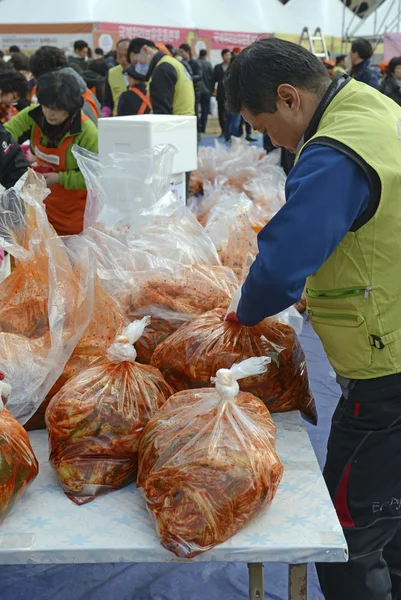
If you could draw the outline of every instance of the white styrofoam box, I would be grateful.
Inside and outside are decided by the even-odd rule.
[[[173,173],[179,173],[191,171],[197,169],[197,136],[196,117],[188,116],[158,115],[140,115],[123,117],[103,118],[98,121],[99,135],[99,152],[101,160],[106,160],[108,154],[119,152],[131,154],[161,144],[170,144],[178,150],[174,158]]]

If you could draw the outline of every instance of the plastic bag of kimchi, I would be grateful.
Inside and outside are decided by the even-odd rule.
[[[210,211],[206,226],[206,231],[215,245],[223,265],[232,268],[240,282],[244,281],[258,251],[257,236],[251,225],[251,221],[254,205],[245,194],[235,194],[226,197]]]
[[[57,473],[66,495],[77,504],[83,504],[91,501],[96,497],[120,488],[135,480],[137,469],[139,441],[146,423],[173,392],[157,369],[136,363],[136,351],[133,345],[141,336],[151,318],[147,317],[139,321],[131,323],[109,348],[105,357],[96,361],[87,369],[68,381],[62,389],[51,401],[45,414],[51,449],[50,460]]]
[[[31,171],[21,189],[15,188],[6,191],[0,198],[0,247],[4,247],[17,259],[16,266],[9,277],[0,284],[1,301],[0,310],[0,367],[6,374],[7,381],[12,384],[12,393],[8,403],[9,410],[21,423],[25,423],[37,410],[62,371],[64,366],[88,324],[92,313],[95,260],[94,253],[86,241],[76,236],[71,237],[71,248],[67,248],[48,223],[43,203],[46,192],[45,184]]]
[[[185,323],[210,310],[217,307],[227,308],[232,294],[237,284],[237,280],[232,270],[225,267],[179,265],[178,263],[166,262],[164,267],[157,270],[144,271],[135,273],[130,295],[126,299],[126,314],[130,319],[142,317],[146,314],[152,315],[152,322],[137,345],[138,361],[148,364],[157,346],[165,339]]]
[[[98,275],[102,285],[122,309],[126,317],[131,320],[148,315],[152,316],[151,324],[146,329],[141,339],[137,342],[138,362],[148,364],[157,345],[184,323],[198,315],[217,307],[227,307],[234,292],[238,285],[238,281],[232,270],[226,267],[210,265],[185,265],[155,256],[139,250],[133,251],[117,240],[90,227],[84,237],[92,243],[97,257]]]
[[[4,404],[11,392],[11,387],[0,380],[0,495],[0,523],[18,500],[24,493],[29,485],[36,477],[38,473],[38,463],[29,441],[28,435],[24,429],[6,408],[4,408]],[[0,377],[4,377],[2,372]]]
[[[118,305],[102,287],[98,278],[96,277],[94,283],[94,287],[93,294],[94,296],[92,317],[89,324],[75,348],[71,356],[66,364],[63,372],[49,393],[47,399],[46,405],[53,395],[57,393],[69,379],[88,367],[96,358],[103,357],[116,336],[122,333],[125,319],[123,312]]]
[[[212,381],[216,388],[179,392],[170,398],[145,427],[139,451],[139,468],[137,485],[143,489],[149,511],[153,516],[162,545],[180,557],[191,558],[227,540],[270,504],[274,497],[283,472],[283,467],[275,450],[275,428],[269,412],[263,403],[250,393],[240,392],[237,380],[260,375],[266,371],[267,358],[253,358],[226,369],[219,369]]]
[[[233,364],[250,357],[269,356],[272,362],[267,372],[254,377],[249,377],[241,381],[241,390],[249,392],[263,400],[271,412],[283,412],[298,410],[313,423],[317,422],[316,407],[309,383],[305,356],[294,329],[290,326],[273,318],[266,319],[255,327],[246,327],[236,322],[225,320],[226,310],[218,308],[202,315],[184,325],[157,347],[150,363],[160,369],[166,380],[176,391],[207,386],[213,373],[222,368],[229,368]]]

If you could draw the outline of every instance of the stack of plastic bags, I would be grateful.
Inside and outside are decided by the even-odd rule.
[[[96,361],[67,382],[62,389],[51,401],[46,412],[46,422],[49,434],[51,452],[50,459],[60,479],[61,484],[67,496],[77,504],[84,504],[98,496],[120,488],[135,480],[137,469],[139,442],[145,425],[173,392],[158,370],[150,366],[141,365],[136,362],[136,351],[134,345],[140,338],[151,318],[147,317],[139,321],[130,324],[108,349],[105,357]]]
[[[211,389],[199,389],[177,393],[171,397],[145,427],[139,453],[139,469],[137,486],[143,488],[148,509],[154,519],[162,545],[180,557],[191,558],[227,540],[270,504],[274,497],[284,469],[275,451],[275,427],[267,409],[261,401],[250,393],[240,391],[237,381],[262,376],[270,359],[253,358],[227,369],[218,370]]]

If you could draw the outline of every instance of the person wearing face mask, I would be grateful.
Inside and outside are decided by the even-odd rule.
[[[127,74],[127,70],[130,65],[128,61],[127,54],[130,41],[127,39],[123,39],[118,42],[116,47],[117,51],[117,65],[109,69],[106,80],[102,112],[103,117],[117,116],[118,104],[121,95],[128,90],[129,83]]]
[[[191,115],[195,115],[195,95],[192,79],[182,64],[177,60],[156,47],[152,41],[141,38],[136,38],[130,42],[128,50],[128,57],[136,72],[147,79],[153,114]]]
[[[85,181],[72,152],[73,145],[77,145],[97,154],[98,148],[98,131],[92,121],[82,113],[83,100],[78,83],[73,76],[59,72],[41,76],[38,81],[37,93],[38,103],[23,110],[6,124],[6,129],[21,143],[30,139],[31,151],[35,158],[33,166],[37,171],[43,173],[51,193],[45,201],[48,219],[59,235],[79,234],[83,229],[83,221],[87,195]]]
[[[301,46],[273,38],[254,42],[235,59],[225,83],[228,110],[242,115],[254,128],[269,135],[273,145],[284,147],[298,156],[286,182],[286,203],[258,235],[259,252],[243,286],[237,312],[232,318],[247,326],[252,326],[299,301],[306,283],[308,319],[322,342],[343,394],[332,420],[324,477],[348,544],[349,562],[316,565],[325,600],[394,600],[401,597],[401,281],[399,274],[401,262],[401,152],[400,135],[401,107],[373,88],[342,73],[331,81],[324,66],[315,56]]]

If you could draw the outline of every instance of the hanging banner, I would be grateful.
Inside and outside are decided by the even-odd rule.
[[[390,61],[393,57],[397,57],[401,56],[401,33],[386,33],[384,36],[384,52],[383,61]]]
[[[236,32],[212,30],[162,27],[127,24],[103,23],[98,23],[96,27],[95,38],[95,46],[101,38],[101,35],[105,33],[111,37],[115,43],[121,39],[132,39],[136,37],[141,37],[151,40],[155,43],[159,43],[170,44],[176,47],[183,43],[188,43],[191,47],[194,41],[198,42],[204,39],[206,47],[212,50],[220,50],[226,48],[238,47],[243,48],[249,45],[257,39],[261,37],[261,34],[246,32]],[[267,37],[272,34],[262,34]]]

